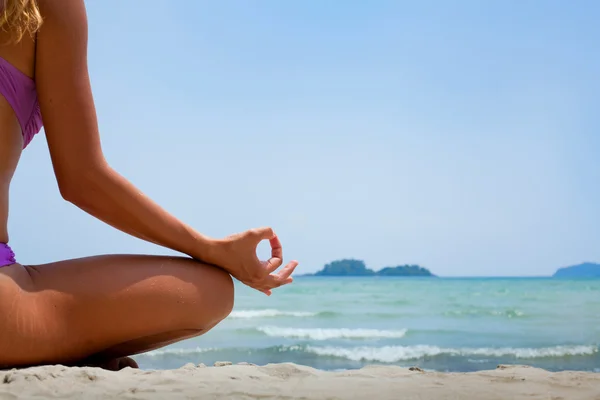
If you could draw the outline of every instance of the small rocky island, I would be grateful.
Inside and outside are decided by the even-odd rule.
[[[420,277],[436,277],[429,270],[417,265],[403,265],[392,267],[386,267],[378,271],[374,271],[366,267],[364,261],[352,259],[344,259],[334,261],[324,266],[324,268],[314,274],[306,274],[312,276],[381,276]]]
[[[567,267],[559,268],[553,276],[557,278],[600,278],[600,264],[586,262],[581,264]]]

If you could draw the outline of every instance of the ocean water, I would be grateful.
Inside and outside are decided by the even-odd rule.
[[[211,331],[202,336],[171,345],[165,348],[136,356],[142,368],[158,369],[177,368],[189,362],[211,364],[217,361],[249,362],[261,365],[277,362],[292,362],[328,370],[351,369],[370,364],[418,366],[424,369],[442,371],[471,371],[495,368],[499,363],[532,365],[550,370],[579,370],[600,372],[600,280],[569,280],[545,278],[488,278],[484,279],[426,278],[362,278],[298,277],[293,284],[275,291],[270,298],[236,282],[236,303],[231,315]]]

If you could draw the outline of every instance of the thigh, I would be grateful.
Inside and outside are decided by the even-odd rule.
[[[230,276],[223,270],[188,258],[132,255],[110,255],[71,260],[36,266],[16,265],[0,269],[0,314],[2,325],[0,340],[0,364],[11,365],[68,362],[84,358],[125,342],[175,331],[201,331],[211,327],[227,316],[233,306],[233,286]]]

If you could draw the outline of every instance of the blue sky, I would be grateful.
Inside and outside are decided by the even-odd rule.
[[[600,78],[599,27],[600,3],[593,1],[358,1],[206,1],[91,1],[87,1],[90,28],[89,63],[105,154],[111,165],[173,214],[210,236],[222,236],[260,225],[273,225],[283,241],[285,256],[300,260],[299,272],[313,272],[331,260],[348,257],[363,259],[372,268],[416,262],[441,275],[545,275],[562,266],[585,261],[600,261]],[[23,263],[38,263],[102,253],[142,253],[167,254],[173,253],[130,237],[102,224],[61,199],[54,179],[45,138],[40,134],[24,153],[11,190],[10,242]]]

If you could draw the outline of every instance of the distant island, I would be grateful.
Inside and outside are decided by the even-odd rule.
[[[581,264],[567,267],[559,268],[553,276],[559,278],[600,278],[600,264],[586,262]]]
[[[378,271],[374,271],[366,267],[364,261],[352,259],[344,259],[340,260],[337,260],[325,265],[323,269],[313,274],[306,274],[306,276],[389,276],[416,277],[436,277],[429,270],[417,265],[404,265],[393,267],[386,267]]]

